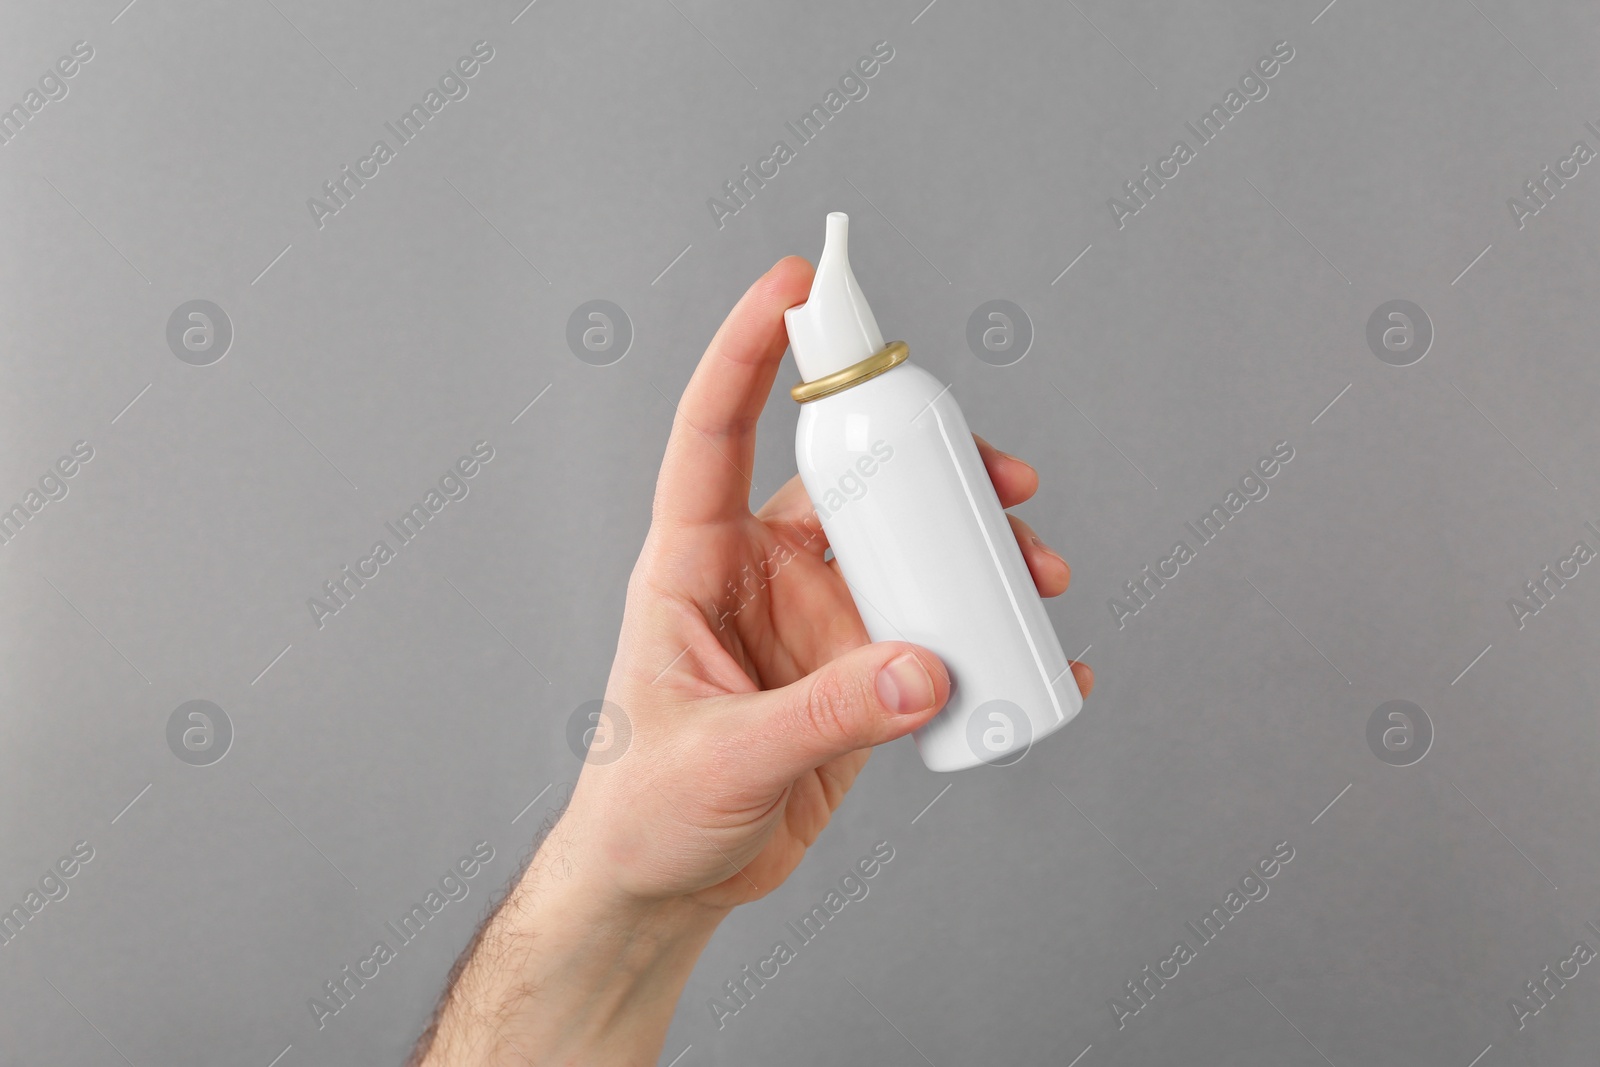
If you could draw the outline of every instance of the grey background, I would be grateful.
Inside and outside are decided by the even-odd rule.
[[[785,252],[816,256],[827,209],[852,213],[854,263],[886,333],[954,387],[973,427],[1040,467],[1044,489],[1020,510],[1074,565],[1073,590],[1049,608],[1069,654],[1087,646],[1099,682],[1080,719],[1013,768],[932,776],[906,741],[878,753],[834,824],[787,886],[728,919],[693,974],[663,1064],[1566,1064],[1592,1061],[1600,1036],[1600,977],[1587,968],[1518,1034],[1507,1002],[1600,922],[1595,710],[1598,583],[1587,568],[1519,631],[1506,603],[1598,521],[1595,164],[1519,231],[1505,202],[1600,120],[1595,11],[1584,4],[1489,1],[981,5],[955,0],[772,6],[684,0],[457,4],[68,0],[3,8],[0,101],[9,106],[79,39],[96,55],[0,154],[1,497],[9,507],[81,438],[96,456],[0,555],[5,657],[0,677],[0,899],[9,908],[79,839],[96,855],[0,954],[0,1060],[22,1064],[397,1063],[421,1026],[453,957],[579,767],[564,738],[571,709],[600,696],[674,401],[716,325],[750,280]],[[705,1003],[880,840],[897,851],[871,889],[719,1032]],[[319,631],[304,603],[481,438],[497,456],[420,537]],[[1281,439],[1296,453],[1270,488],[1121,631],[1106,603]],[[496,850],[486,872],[320,1031],[306,1003],[480,840]],[[428,128],[319,231],[304,205],[481,38],[496,55]],[[881,39],[896,50],[869,88],[720,230],[704,204]],[[1296,54],[1253,102],[1120,232],[1105,204],[1282,39]],[[1149,1006],[1119,1031],[1109,1002],[1280,840],[1296,858]],[[1367,316],[1393,298],[1420,304],[1437,335],[1425,360],[1397,369],[1366,348]],[[1025,360],[995,368],[966,349],[966,316],[992,298],[1018,303],[1036,332]],[[624,307],[636,335],[623,361],[594,368],[566,348],[568,314],[593,298]],[[166,347],[167,316],[193,298],[220,304],[236,331],[225,359],[195,368]],[[1421,763],[1390,767],[1366,745],[1368,716],[1394,698],[1421,705],[1436,734]],[[167,749],[168,715],[194,698],[222,706],[235,732],[225,759],[196,768]],[[763,497],[793,473],[789,361],[765,417],[756,481]]]

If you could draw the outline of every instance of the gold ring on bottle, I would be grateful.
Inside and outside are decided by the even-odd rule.
[[[808,382],[802,382],[791,388],[791,395],[796,402],[805,403],[832,395],[884,373],[906,361],[909,355],[908,345],[902,341],[892,341],[879,351],[859,362],[841,370]]]

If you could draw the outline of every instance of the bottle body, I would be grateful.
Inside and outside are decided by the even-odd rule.
[[[914,736],[927,767],[939,772],[1016,760],[1035,741],[1065,724],[1081,709],[1082,698],[964,418],[948,388],[916,365],[904,362],[883,374],[803,405],[797,429],[797,466],[872,640],[903,640],[923,645],[941,657],[954,683],[947,706]]]

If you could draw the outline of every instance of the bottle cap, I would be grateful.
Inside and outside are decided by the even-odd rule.
[[[840,211],[827,214],[824,248],[817,263],[814,280],[806,302],[784,312],[790,345],[801,377],[806,383],[847,368],[876,354],[885,347],[881,332],[853,273],[848,258],[848,215]]]

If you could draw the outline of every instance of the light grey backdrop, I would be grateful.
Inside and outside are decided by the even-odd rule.
[[[694,974],[661,1062],[708,1064],[1565,1064],[1592,1061],[1600,1038],[1600,973],[1571,959],[1577,941],[1600,948],[1595,701],[1600,576],[1542,579],[1600,539],[1595,288],[1600,175],[1572,147],[1600,148],[1595,12],[1584,5],[1483,0],[996,4],[949,0],[771,6],[685,0],[318,4],[305,0],[7,3],[0,25],[0,104],[22,106],[0,151],[0,302],[5,339],[0,502],[24,508],[0,554],[4,610],[0,902],[29,916],[0,948],[0,1057],[5,1063],[323,1065],[397,1062],[422,1024],[450,962],[579,766],[565,739],[572,710],[601,692],[674,401],[716,325],[749,281],[784,253],[817,253],[825,210],[851,213],[855,266],[886,332],[953,385],[974,428],[1040,467],[1044,489],[1022,512],[1074,564],[1073,590],[1049,609],[1070,654],[1086,647],[1099,682],[1080,719],[1013,768],[933,776],[906,741],[879,752],[835,823],[788,886],[726,921]],[[878,841],[895,856],[857,901],[720,1028],[708,1003]],[[494,458],[338,612],[317,622],[307,605],[481,440]],[[1280,441],[1294,459],[1122,627],[1109,602],[1177,541]],[[334,1016],[308,1006],[481,841],[494,858]],[[1281,841],[1294,856],[1211,944],[1187,931]],[[765,419],[756,482],[762,496],[793,473],[788,361]],[[880,41],[894,53],[809,144],[788,130]],[[1281,41],[1292,54],[1207,144],[1188,131]],[[491,50],[408,144],[388,130],[481,40]],[[720,224],[707,202],[782,139],[794,156]],[[1020,307],[1010,348],[981,360],[966,342],[969,317],[991,299]],[[622,309],[609,351],[569,347],[568,317],[594,299]],[[1184,938],[1197,953],[1137,1014],[1127,986]],[[1141,206],[1123,188],[1183,139],[1196,153]],[[372,175],[339,206],[322,190],[347,164]],[[362,165],[382,137],[395,157]]]

